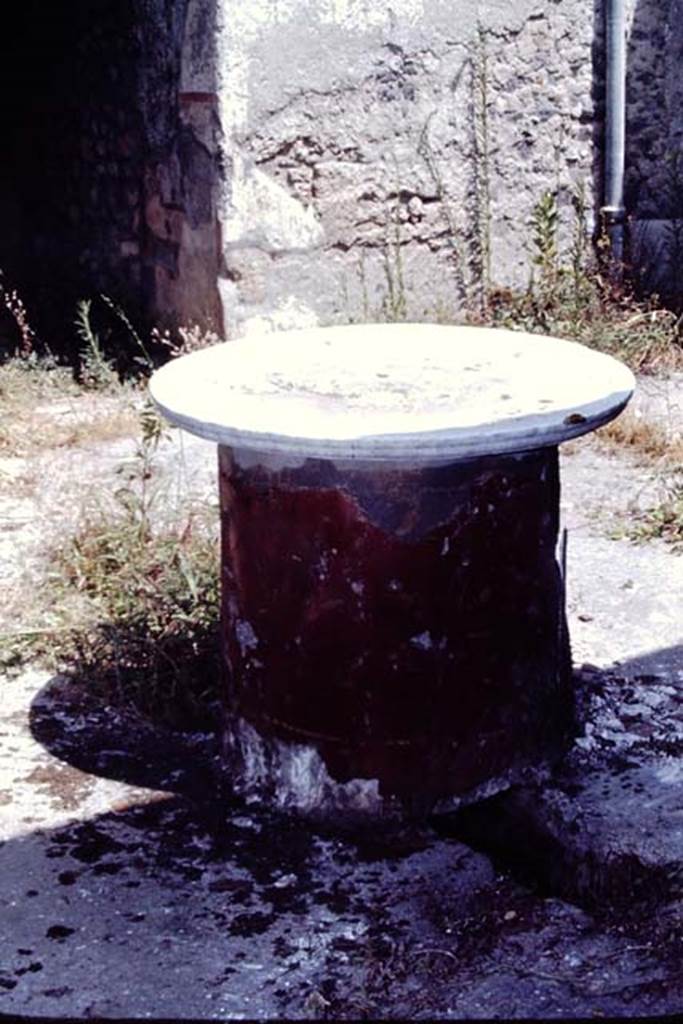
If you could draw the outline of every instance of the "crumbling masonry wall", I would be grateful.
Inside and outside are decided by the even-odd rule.
[[[604,123],[604,0],[371,0],[74,0],[66,6],[26,0],[6,9],[4,29],[17,58],[1,67],[6,147],[0,163],[0,267],[26,297],[54,347],[66,347],[54,333],[57,322],[68,335],[76,298],[106,292],[133,315],[213,326],[231,336],[251,331],[380,317],[447,318],[466,302],[475,305],[485,285],[526,285],[530,271],[530,220],[534,206],[549,189],[557,194],[565,248],[575,227],[572,196],[583,189],[590,233],[595,229],[601,200]],[[628,0],[627,202],[633,247],[647,267],[673,274],[681,263],[670,239],[683,224],[682,92],[683,0]]]
[[[168,318],[216,325],[220,319],[217,288],[216,218],[213,203],[217,175],[215,102],[184,93],[182,77],[184,53],[197,47],[193,36],[214,37],[211,21],[190,21],[187,0],[73,0],[68,4],[46,4],[38,0],[25,0],[3,11],[3,37],[11,43],[15,59],[1,64],[4,143],[0,167],[0,269],[26,300],[32,322],[56,352],[68,352],[79,344],[72,325],[77,298],[106,293],[137,322]]]
[[[219,206],[222,262],[220,286],[227,332],[242,333],[265,326],[283,327],[390,316],[436,319],[451,317],[464,302],[475,306],[483,286],[525,286],[530,274],[530,223],[535,205],[547,190],[558,195],[562,246],[567,249],[578,226],[573,203],[578,191],[584,196],[587,234],[598,231],[604,139],[604,0],[489,0],[396,0],[390,7],[364,0],[288,0],[284,2],[221,0],[217,42],[217,86],[228,174]],[[649,264],[654,250],[641,244],[651,218],[671,218],[683,204],[683,164],[676,164],[682,121],[679,84],[683,10],[680,0],[627,0],[628,100],[627,202],[634,247]],[[656,251],[658,267],[666,265],[663,252]]]
[[[628,0],[626,175],[625,180],[625,203],[629,219],[628,238],[632,259],[646,288],[673,295],[680,302],[683,264],[683,1],[675,0]]]
[[[583,185],[591,209],[594,189],[593,9],[583,0],[547,4],[532,0],[487,3],[399,0],[389,7],[361,1],[297,0],[277,4],[221,0],[223,16],[217,62],[223,131],[231,170],[220,210],[223,264],[220,285],[228,331],[241,333],[266,324],[277,327],[395,315],[432,319],[451,315],[466,301],[475,302],[483,283],[525,284],[529,273],[528,226],[533,207],[547,189],[557,189],[563,211],[570,209],[572,190]]]

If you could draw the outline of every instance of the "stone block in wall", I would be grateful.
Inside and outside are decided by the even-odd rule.
[[[147,228],[159,238],[179,243],[185,214],[179,209],[163,204],[158,193],[154,193],[148,198],[145,208],[145,219]]]

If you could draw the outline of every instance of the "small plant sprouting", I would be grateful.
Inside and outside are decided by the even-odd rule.
[[[622,533],[636,543],[658,538],[669,544],[674,552],[683,552],[683,476],[679,473],[669,484],[663,500],[656,506],[634,513],[632,521]]]
[[[590,291],[590,283],[587,271],[589,256],[588,208],[585,184],[582,180],[573,190],[571,196],[574,217],[570,253],[571,271],[575,303],[577,314],[581,305],[588,299]]]
[[[22,358],[27,358],[34,353],[36,335],[29,321],[26,308],[16,289],[7,289],[3,282],[3,273],[0,269],[0,303],[7,311],[14,322],[19,333],[20,345],[17,354]]]
[[[423,126],[417,148],[418,155],[422,157],[432,178],[448,230],[447,242],[454,267],[456,290],[458,297],[463,303],[466,309],[472,309],[472,288],[469,278],[469,260],[467,247],[464,240],[464,233],[460,228],[456,215],[453,210],[437,160],[432,148],[430,138],[430,127],[434,114],[432,113]]]
[[[199,504],[183,507],[183,515],[169,519],[163,506],[165,493],[156,480],[155,453],[167,429],[149,402],[141,412],[141,438],[134,460],[120,470],[125,482],[115,493],[116,508],[86,517],[73,537],[54,555],[51,583],[59,603],[78,594],[90,610],[82,612],[83,623],[53,637],[52,653],[61,668],[108,699],[131,705],[154,719],[182,729],[212,728],[220,695],[221,672],[218,640],[219,574],[217,518],[210,507]]]
[[[551,300],[555,299],[558,280],[558,227],[559,221],[557,199],[554,192],[546,191],[534,206],[532,216],[532,250],[531,257],[533,265],[538,268],[538,279],[541,295],[544,300]]]
[[[361,297],[363,318],[367,322],[370,318],[370,306],[368,290],[365,256],[365,250],[363,246],[360,249],[358,267],[358,273],[361,289]]]
[[[118,473],[125,480],[124,484],[115,491],[115,497],[120,506],[125,509],[132,529],[142,544],[148,542],[151,535],[152,515],[157,493],[152,484],[154,473],[154,456],[160,443],[166,435],[166,427],[148,397],[140,413],[140,437],[132,464],[125,464],[118,469]]]
[[[96,390],[104,390],[111,387],[118,382],[118,377],[111,363],[104,355],[98,335],[93,326],[91,316],[92,299],[82,299],[77,304],[74,324],[78,335],[84,343],[84,347],[80,350],[80,358],[79,379],[84,386]]]
[[[489,107],[489,80],[487,38],[484,26],[480,22],[477,27],[477,35],[472,64],[473,122],[474,152],[474,174],[477,268],[480,285],[479,291],[482,309],[486,310],[492,282],[491,224],[490,150]]]
[[[135,328],[125,311],[107,295],[101,293],[100,297],[105,304],[120,321],[124,325],[133,341],[140,352],[140,355],[133,357],[134,361],[150,373],[154,368],[154,363],[139,333]]]
[[[661,305],[657,299],[639,300],[623,281],[617,285],[603,270],[600,238],[595,249],[590,245],[588,225],[588,203],[585,187],[579,183],[571,194],[574,221],[571,240],[567,251],[561,251],[559,244],[559,216],[556,192],[544,192],[534,207],[529,248],[534,270],[528,288],[523,292],[510,289],[493,289],[484,322],[496,327],[548,334],[577,341],[622,359],[634,370],[652,371],[664,367],[679,367],[683,361],[680,318],[677,314]]]
[[[175,336],[170,329],[155,327],[151,329],[151,339],[156,345],[160,345],[167,349],[174,358],[197,351],[220,342],[219,336],[213,331],[205,328],[198,324],[185,327],[179,327]]]
[[[387,292],[382,305],[384,317],[388,322],[395,322],[405,320],[407,311],[407,300],[404,276],[400,219],[400,192],[397,188],[396,199],[392,217],[393,239],[387,236],[384,252],[384,266],[387,283]]]
[[[434,183],[448,231],[447,243],[451,253],[458,297],[469,314],[479,308],[479,315],[486,316],[492,285],[492,250],[490,90],[487,33],[484,25],[478,22],[475,40],[453,79],[451,88],[454,94],[467,73],[469,80],[469,110],[472,154],[468,161],[470,171],[468,188],[464,203],[459,203],[457,214],[450,200],[439,165],[431,146],[430,129],[435,113],[428,117],[421,132],[417,151],[424,161]],[[469,223],[467,227],[461,226],[465,217]]]

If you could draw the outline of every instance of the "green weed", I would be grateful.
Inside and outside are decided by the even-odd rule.
[[[663,500],[650,508],[633,513],[630,520],[619,532],[638,544],[654,539],[660,539],[671,546],[674,552],[683,552],[683,476],[679,473],[670,482]]]
[[[218,516],[210,506],[197,504],[185,507],[181,515],[169,518],[167,486],[159,482],[155,454],[168,432],[150,405],[141,414],[141,437],[132,468],[123,468],[113,510],[100,509],[84,518],[77,532],[52,554],[46,580],[51,606],[60,610],[54,625],[5,638],[0,663],[10,669],[37,658],[79,680],[108,701],[131,705],[150,717],[178,728],[207,728],[214,724],[220,701]]]
[[[77,304],[74,325],[78,336],[84,344],[79,353],[79,363],[78,376],[81,383],[84,387],[95,390],[109,390],[118,383],[118,376],[110,361],[105,357],[99,336],[93,326],[91,317],[92,299],[82,299]]]
[[[675,312],[661,305],[657,296],[639,300],[626,281],[616,282],[601,271],[599,254],[593,255],[588,235],[585,190],[579,185],[571,195],[574,220],[571,242],[567,251],[562,251],[559,242],[559,217],[556,194],[545,192],[534,208],[531,227],[530,252],[534,270],[526,290],[493,289],[484,320],[470,314],[468,320],[508,329],[541,333],[576,341],[621,359],[636,371],[647,372],[675,368],[683,363],[681,319]]]
[[[480,299],[483,309],[487,305],[492,283],[491,200],[490,165],[489,90],[489,63],[486,31],[481,23],[477,27],[476,42],[472,59],[472,113],[474,152],[475,234],[476,271],[480,286]]]
[[[383,319],[389,322],[398,322],[406,319],[407,307],[407,298],[404,274],[400,214],[401,197],[398,188],[390,226],[392,231],[388,232],[383,252],[384,258],[384,268],[387,285],[387,290],[382,305]]]

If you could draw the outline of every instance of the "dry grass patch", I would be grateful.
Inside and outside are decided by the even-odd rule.
[[[675,553],[683,553],[683,472],[679,471],[663,483],[663,496],[657,504],[645,509],[634,509],[628,519],[621,523],[613,533],[614,537],[626,537],[637,544],[655,539],[661,540],[668,544]]]
[[[30,427],[40,433],[47,431],[48,435],[41,445],[36,438],[37,447],[42,450],[96,443],[134,436],[139,426],[139,402],[133,394],[122,394],[120,398],[109,399],[99,396],[81,396],[68,411],[57,413],[51,409],[37,410]]]
[[[134,435],[137,427],[137,413],[133,407],[114,405],[96,410],[83,410],[75,406],[70,414],[57,414],[48,410],[25,411],[14,418],[10,427],[0,432],[0,452],[17,457],[25,457],[54,449],[100,443]]]
[[[667,465],[676,466],[683,464],[683,435],[666,424],[647,419],[633,412],[626,412],[597,431],[595,435],[602,445],[610,449],[626,450],[642,459],[655,460]]]
[[[221,677],[218,636],[219,602],[219,559],[216,517],[205,507],[189,508],[179,524],[156,529],[136,506],[126,506],[113,516],[90,520],[55,555],[49,581],[54,595],[69,613],[70,627],[52,637],[60,669],[79,679],[108,700],[132,705],[151,717],[181,728],[206,728],[213,724]]]
[[[106,441],[134,435],[137,429],[141,397],[139,391],[130,386],[116,385],[107,393],[87,391],[73,379],[71,372],[46,360],[13,359],[0,366],[0,454],[21,457],[52,449]]]
[[[597,441],[605,449],[619,453],[628,452],[639,462],[648,465],[652,472],[651,480],[656,483],[660,495],[650,507],[640,508],[635,505],[610,534],[615,537],[625,537],[637,543],[658,539],[663,540],[676,552],[683,550],[683,433],[664,422],[653,421],[629,411],[596,432]]]
[[[137,423],[140,434],[136,455],[120,468],[119,485],[112,494],[113,504],[101,505],[83,515],[77,529],[52,552],[23,626],[0,634],[0,668],[14,671],[30,660],[39,660],[52,670],[68,673],[107,701],[132,705],[145,714],[178,728],[210,728],[215,722],[220,700],[218,516],[214,507],[204,503],[185,503],[176,512],[170,504],[168,486],[158,474],[154,453],[167,434],[159,418],[149,405],[142,410]]]

